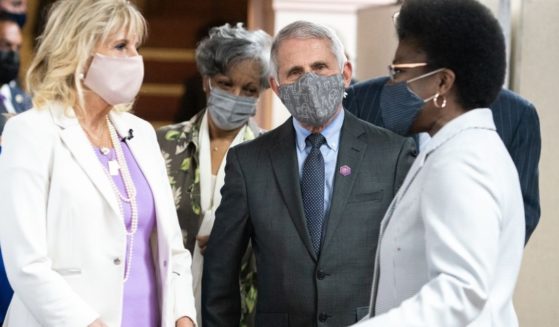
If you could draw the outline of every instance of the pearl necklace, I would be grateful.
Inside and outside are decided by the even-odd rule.
[[[124,283],[128,280],[130,273],[132,261],[134,244],[134,237],[138,228],[138,220],[137,191],[131,177],[118,136],[114,127],[107,117],[107,122],[111,138],[113,144],[120,173],[123,180],[126,192],[126,195],[121,194],[111,175],[103,164],[103,169],[110,182],[110,184],[117,199],[124,224],[125,224],[125,217],[124,208],[122,202],[130,203],[131,211],[131,217],[130,230],[125,226],[126,234],[129,246],[128,249],[126,267],[124,277]]]

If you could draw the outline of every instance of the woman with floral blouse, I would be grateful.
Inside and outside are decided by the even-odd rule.
[[[221,200],[220,190],[224,182],[224,170],[227,152],[230,147],[255,138],[263,131],[249,119],[255,115],[257,102],[261,93],[268,88],[270,36],[261,30],[251,31],[244,29],[242,25],[232,26],[227,24],[211,29],[208,37],[203,40],[196,49],[196,62],[203,79],[203,89],[207,96],[207,107],[188,121],[164,127],[158,131],[158,139],[166,162],[170,183],[174,193],[179,222],[183,233],[183,240],[186,247],[193,255],[192,272],[199,326],[202,322],[201,311],[201,282],[203,263],[203,252],[213,225],[216,210]],[[256,295],[254,266],[250,248],[243,261],[240,278],[243,297],[243,311],[241,326],[251,326]]]

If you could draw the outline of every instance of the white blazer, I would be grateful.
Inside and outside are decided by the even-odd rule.
[[[381,225],[372,295],[371,308],[375,308],[374,318],[360,322],[355,326],[364,327],[419,326],[440,327],[457,326],[510,327],[519,326],[512,302],[513,293],[521,263],[525,231],[523,203],[516,169],[506,149],[496,132],[490,109],[476,109],[459,116],[444,126],[426,145],[412,166],[404,182],[388,210]]]
[[[123,291],[123,281],[126,244],[125,228],[113,190],[85,134],[76,119],[65,115],[62,107],[52,104],[40,109],[32,109],[11,119],[7,124],[2,137],[3,151],[0,160],[0,243],[9,280],[15,292],[3,326],[21,327],[46,326],[86,326],[98,317],[111,327],[121,326]],[[128,113],[114,113],[109,115],[119,135],[128,135],[128,130],[133,128],[134,138],[128,142],[130,149],[152,189],[156,210],[156,231],[152,238],[152,247],[157,276],[162,326],[174,326],[177,318],[187,316],[196,321],[190,269],[191,259],[188,251],[184,249],[171,191],[155,133],[150,124]]]

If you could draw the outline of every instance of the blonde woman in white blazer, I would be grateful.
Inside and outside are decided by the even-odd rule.
[[[489,106],[499,92],[505,76],[505,43],[499,24],[487,8],[474,0],[407,0],[403,5],[396,22],[399,44],[390,70],[391,80],[384,88],[381,95],[381,111],[385,123],[397,125],[403,133],[428,132],[432,138],[421,146],[421,150],[381,223],[371,298],[371,310],[367,318],[354,326],[362,327],[399,327],[424,326],[428,327],[469,326],[513,327],[518,325],[512,299],[521,263],[524,241],[524,211],[518,176],[514,164],[497,133]]]
[[[137,9],[126,0],[61,0],[54,4],[27,78],[36,107],[8,122],[3,135],[3,152],[0,160],[0,241],[9,280],[15,292],[3,326],[111,326],[193,326],[196,320],[190,268],[190,255],[184,248],[164,164],[153,129],[150,124],[126,112],[137,94],[143,79],[143,61],[136,51],[145,34],[145,21]]]

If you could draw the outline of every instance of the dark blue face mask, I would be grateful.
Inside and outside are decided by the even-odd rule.
[[[26,18],[27,18],[25,13],[14,13],[6,11],[2,11],[2,12],[16,22],[20,28],[22,30],[26,22]]]
[[[20,64],[20,60],[18,51],[0,51],[0,86],[4,85],[17,78],[19,70]]]
[[[391,84],[391,83],[385,84],[381,92],[380,103],[381,116],[384,123],[384,127],[402,136],[409,136],[409,131],[412,125],[425,103],[433,99],[435,95],[426,99],[423,99],[417,95],[409,88],[408,84],[441,71],[444,68],[441,68],[414,78],[410,80]]]

